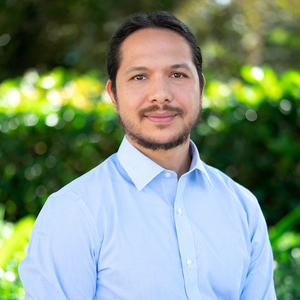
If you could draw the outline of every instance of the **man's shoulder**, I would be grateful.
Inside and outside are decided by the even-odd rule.
[[[120,177],[119,173],[120,167],[115,153],[113,155],[111,156],[94,168],[66,185],[59,190],[50,195],[38,216],[35,227],[39,230],[42,228],[47,231],[46,226],[47,228],[59,231],[56,227],[67,223],[80,222],[88,227],[95,233],[99,229],[97,226],[97,221],[102,208],[105,204],[109,194],[113,189],[108,186],[112,186],[116,176]]]
[[[203,163],[205,169],[215,189],[219,189],[222,190],[227,191],[237,196],[240,201],[243,202],[247,201],[253,204],[257,204],[257,199],[251,191],[250,191],[239,183],[223,172],[216,168],[206,164],[207,163]]]
[[[60,197],[66,197],[70,196],[73,198],[77,196],[80,197],[85,194],[89,191],[90,192],[106,184],[106,181],[113,177],[117,171],[117,166],[118,162],[116,153],[115,153],[98,165],[89,171],[77,178],[72,181],[51,195],[51,198]]]

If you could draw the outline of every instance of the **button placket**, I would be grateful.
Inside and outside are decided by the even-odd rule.
[[[165,198],[172,208],[173,208],[174,203],[177,191],[177,183],[178,185],[177,177],[175,177],[175,172],[171,171],[165,170],[163,174],[162,175],[163,180],[162,181],[162,185],[165,197]]]
[[[203,300],[199,292],[198,288],[197,271],[196,254],[194,241],[193,234],[189,218],[186,214],[184,203],[184,189],[186,186],[186,177],[182,176],[178,183],[177,193],[174,204],[175,220],[175,225],[177,233],[178,242],[181,259],[182,263],[183,273],[187,292],[189,299]]]

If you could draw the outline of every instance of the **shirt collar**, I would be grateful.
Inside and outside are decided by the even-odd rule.
[[[190,140],[190,152],[192,159],[192,160],[189,172],[193,171],[193,170],[197,169],[204,173],[204,174],[211,185],[213,188],[213,185],[209,176],[200,157],[198,150],[196,146],[192,140]]]
[[[142,153],[130,143],[125,135],[118,151],[117,154],[118,159],[121,164],[132,180],[136,187],[140,191],[151,181],[159,174],[165,170],[165,169],[153,161]],[[193,171],[194,169],[198,169],[203,172],[210,183],[212,185],[211,181],[204,167],[203,163],[200,158],[197,148],[194,143],[190,140],[190,151],[192,156],[192,160],[191,165],[189,172]]]
[[[164,170],[161,166],[157,164],[142,153],[130,143],[125,135],[119,149],[117,154],[118,158],[121,164],[132,180],[136,187],[139,191],[143,189],[148,183],[160,173]]]

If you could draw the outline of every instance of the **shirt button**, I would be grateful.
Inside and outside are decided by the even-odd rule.
[[[166,172],[165,175],[166,179],[167,178],[171,177],[171,173],[170,172]]]
[[[181,214],[182,212],[181,208],[178,208],[177,211],[178,214]]]
[[[191,259],[187,259],[186,264],[187,262],[188,267],[189,266],[192,264],[192,260]]]

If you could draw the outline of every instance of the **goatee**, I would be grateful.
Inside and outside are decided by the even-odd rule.
[[[196,117],[189,122],[186,126],[184,126],[183,130],[179,132],[177,136],[174,136],[172,140],[167,142],[161,142],[150,139],[141,133],[137,131],[134,132],[131,128],[132,126],[126,122],[125,123],[119,115],[119,122],[123,128],[126,134],[134,140],[138,144],[144,148],[154,150],[169,150],[179,146],[185,143],[188,139],[193,129],[199,124],[201,117],[201,112],[199,107],[199,111]],[[184,111],[180,108],[170,106],[165,104],[161,107],[157,105],[154,105],[140,111],[139,114],[141,120],[144,118],[146,113],[158,111],[159,110],[176,112],[177,116],[182,118],[184,115]],[[167,125],[162,124],[157,127],[163,130]]]

